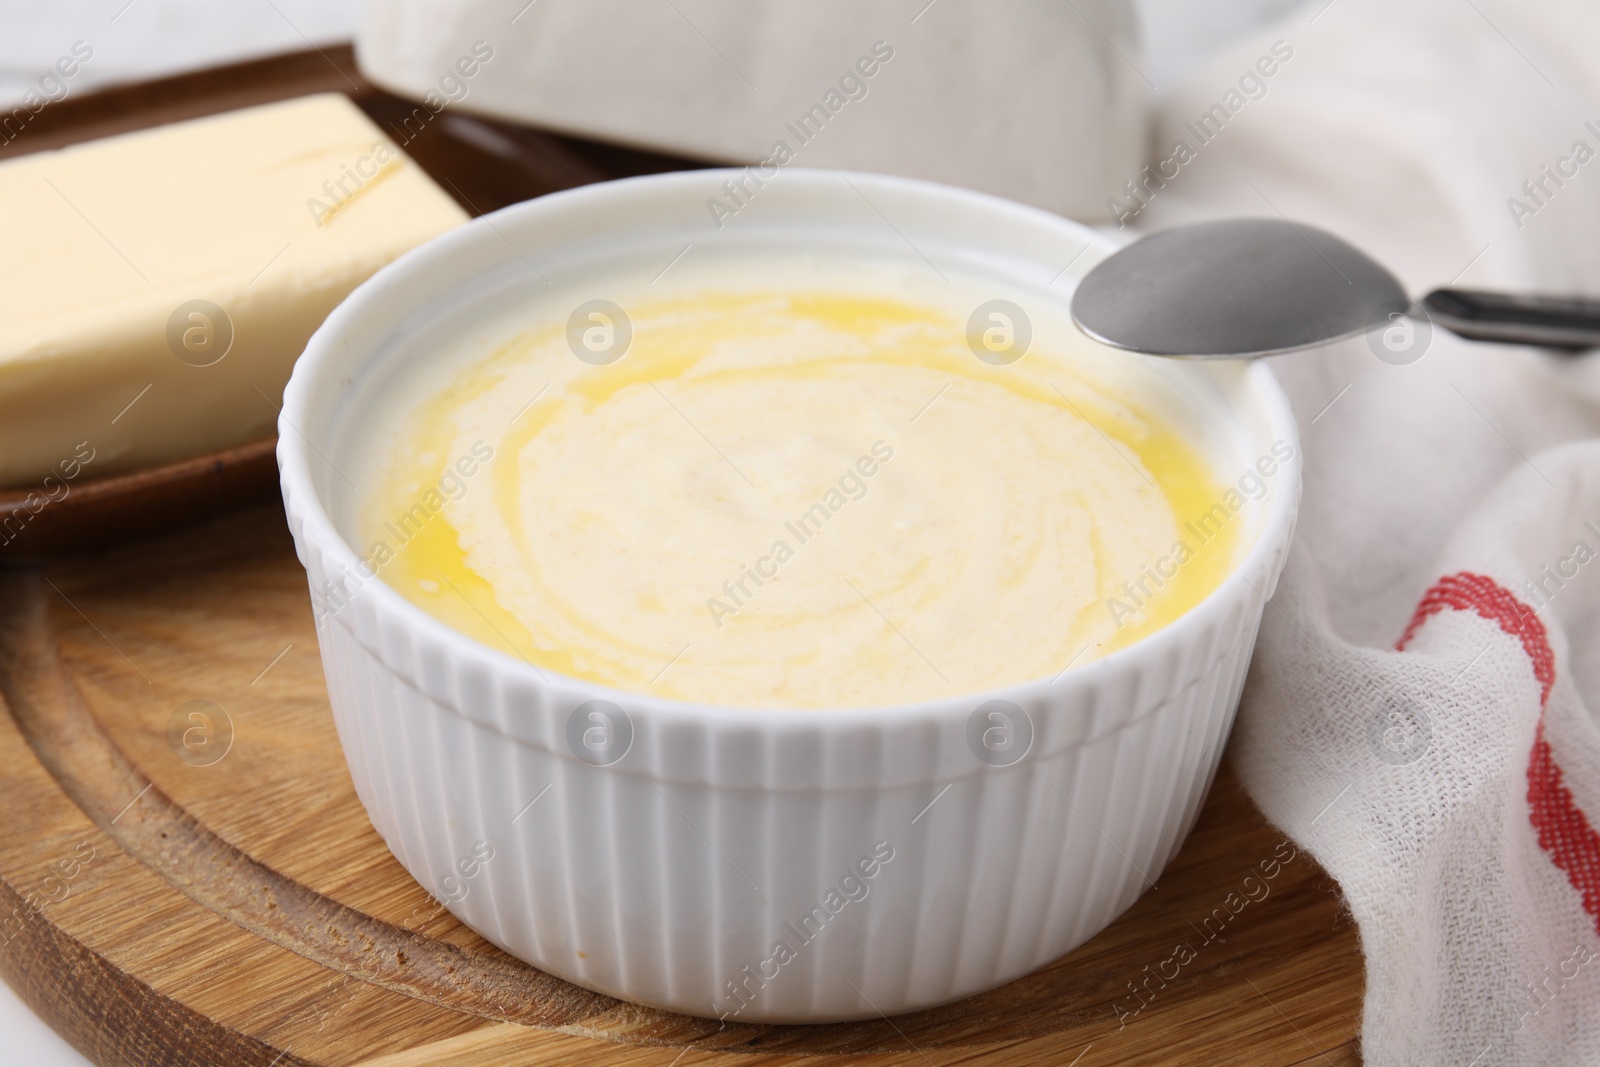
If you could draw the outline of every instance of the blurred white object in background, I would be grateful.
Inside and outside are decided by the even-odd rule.
[[[362,72],[383,87],[412,98],[581,135],[715,162],[759,164],[751,189],[789,164],[869,170],[936,180],[997,194],[1086,220],[1102,221],[1108,199],[1143,162],[1147,81],[1137,68],[1138,23],[1132,0],[1015,0],[998,9],[980,0],[907,0],[862,4],[855,0],[682,0],[647,4],[622,0],[370,0],[357,43]]]
[[[350,40],[364,0],[255,0],[249,3],[218,4],[215,0],[49,0],[0,0],[0,104],[8,111],[34,89],[75,42],[82,41],[94,53],[66,83],[71,96],[100,87]]]
[[[10,106],[22,98],[62,53],[80,38],[97,49],[97,58],[72,85],[76,91],[352,39],[365,6],[364,0],[278,0],[221,7],[211,0],[54,0],[47,8],[33,0],[0,0],[0,105]],[[1214,51],[1262,23],[1310,0],[1134,0],[1141,24],[1142,47],[1126,52],[1159,91],[1164,91]]]
[[[1298,8],[1309,8],[1308,15],[1313,15],[1330,0],[1134,0],[1142,23],[1140,69],[1154,84],[1160,99],[1217,51],[1260,26],[1278,19]]]

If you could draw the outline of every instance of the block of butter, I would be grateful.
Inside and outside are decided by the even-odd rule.
[[[270,436],[292,364],[327,313],[358,284],[404,251],[466,220],[465,213],[343,95],[324,94],[194,120],[17,158],[0,165],[0,463],[0,488],[27,486],[91,453],[90,477],[156,465]]]

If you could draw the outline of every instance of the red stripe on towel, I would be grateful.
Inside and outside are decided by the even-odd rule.
[[[1403,651],[1426,620],[1445,609],[1473,611],[1521,641],[1541,690],[1541,713],[1527,769],[1529,817],[1541,847],[1581,895],[1583,909],[1596,920],[1596,930],[1600,933],[1600,837],[1563,782],[1563,773],[1544,734],[1544,711],[1555,677],[1554,657],[1545,627],[1534,611],[1489,577],[1466,572],[1444,577],[1424,595],[1396,648]]]

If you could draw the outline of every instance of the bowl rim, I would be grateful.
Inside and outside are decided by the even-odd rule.
[[[966,718],[977,705],[1004,699],[1026,707],[1049,695],[1055,705],[1074,692],[1098,689],[1108,678],[1134,674],[1167,654],[1244,596],[1258,598],[1263,612],[1277,575],[1272,558],[1290,542],[1298,509],[1303,462],[1297,423],[1286,395],[1265,362],[1256,360],[1245,370],[1239,391],[1260,408],[1273,438],[1290,444],[1293,458],[1279,463],[1276,485],[1251,547],[1213,590],[1176,619],[1133,642],[1081,666],[995,688],[894,704],[817,707],[762,707],[689,701],[624,690],[540,667],[461,632],[423,610],[365,568],[332,519],[313,478],[308,449],[321,451],[300,430],[323,363],[344,340],[344,333],[398,278],[424,273],[449,254],[478,242],[505,242],[500,223],[535,218],[651,186],[669,194],[675,187],[700,188],[746,172],[732,167],[667,172],[599,182],[551,193],[479,216],[408,251],[380,269],[343,299],[310,338],[286,386],[279,418],[278,458],[284,502],[297,543],[309,540],[333,573],[360,575],[358,597],[456,661],[476,664],[497,677],[549,695],[582,694],[576,703],[598,699],[618,704],[630,718],[763,730],[826,727],[830,730]],[[784,167],[784,186],[845,180],[893,196],[900,192],[944,198],[963,206],[1062,231],[1104,254],[1123,243],[1113,236],[1067,218],[994,195],[920,179],[832,168]],[[355,603],[327,615],[391,668],[390,659],[363,639],[351,620]],[[1261,573],[1269,590],[1263,591],[1251,577]]]

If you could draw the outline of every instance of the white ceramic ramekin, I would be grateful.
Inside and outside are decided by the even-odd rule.
[[[891,1014],[945,1003],[1019,977],[1084,942],[1132,904],[1175,854],[1201,806],[1229,730],[1259,623],[1288,549],[1299,493],[1297,438],[1289,406],[1264,365],[1172,363],[1162,367],[1204,413],[1224,451],[1221,471],[1275,468],[1264,497],[1245,503],[1256,541],[1218,590],[1172,625],[1098,661],[1002,691],[890,708],[784,711],[695,706],[620,692],[536,669],[447,628],[365,573],[338,525],[340,424],[354,392],[390,352],[532,265],[546,274],[630,248],[673,252],[694,241],[741,240],[778,247],[798,239],[866,243],[1028,281],[1062,299],[1109,243],[1062,218],[983,195],[904,179],[800,169],[783,171],[721,232],[705,207],[740,171],[685,172],[590,186],[506,208],[414,250],[355,291],[313,337],[285,393],[279,452],[286,513],[312,588],[332,706],[358,795],[397,859],[464,922],[510,953],[582,986],[658,1007],[746,1021],[827,1021]]]

